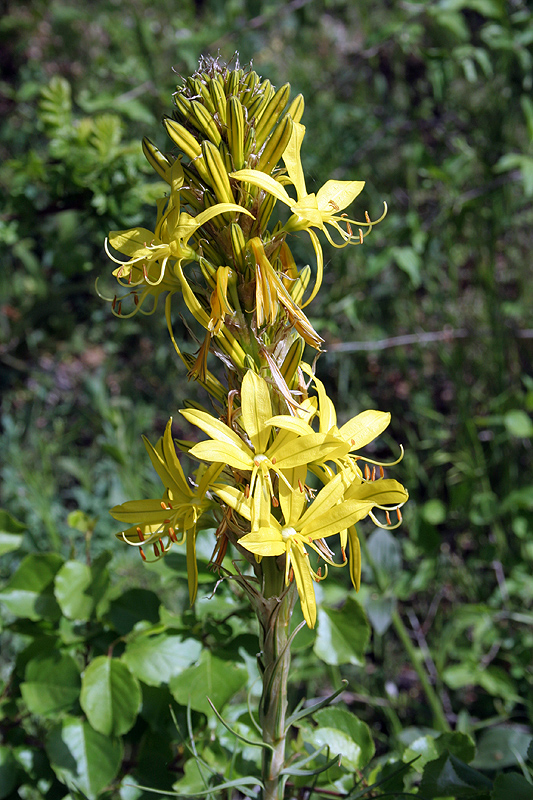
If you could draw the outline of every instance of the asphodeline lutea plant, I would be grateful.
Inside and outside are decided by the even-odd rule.
[[[148,161],[168,186],[166,197],[158,203],[154,230],[139,228],[111,232],[105,247],[117,266],[113,273],[123,291],[110,299],[116,317],[156,313],[161,295],[165,295],[164,315],[172,344],[192,379],[198,380],[210,397],[210,405],[181,409],[181,424],[188,424],[196,443],[173,440],[171,419],[156,446],[145,440],[148,454],[162,484],[161,497],[128,501],[110,510],[114,518],[128,525],[117,537],[140,551],[143,558],[160,559],[174,546],[185,547],[190,600],[194,604],[198,585],[196,542],[206,529],[214,530],[212,565],[222,577],[244,589],[259,620],[260,668],[264,683],[259,712],[264,748],[260,782],[263,798],[281,798],[289,772],[285,760],[287,693],[290,657],[289,623],[294,604],[299,599],[306,624],[314,628],[317,616],[314,586],[336,568],[348,566],[355,589],[360,588],[361,558],[356,526],[364,517],[385,528],[398,526],[408,493],[396,480],[385,477],[384,468],[364,452],[387,427],[391,418],[386,412],[366,409],[339,427],[333,402],[315,373],[315,357],[324,343],[303,310],[320,289],[324,261],[318,233],[336,247],[361,245],[374,224],[365,210],[359,222],[341,213],[362,191],[364,182],[328,180],[316,194],[307,191],[301,160],[303,96],[291,100],[289,84],[276,90],[251,69],[231,68],[216,59],[205,58],[196,73],[175,89],[173,116],[163,120],[170,142],[165,154],[146,138],[142,144]],[[173,328],[176,294],[183,298],[198,345],[196,352],[184,352],[177,343]],[[311,237],[317,266],[298,268],[290,248],[293,237],[303,230]],[[180,454],[193,466],[186,478]],[[306,344],[313,367],[303,359]]]

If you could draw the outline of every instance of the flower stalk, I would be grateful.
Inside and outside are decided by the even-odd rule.
[[[289,83],[276,91],[251,69],[231,68],[216,59],[203,59],[197,72],[176,89],[174,116],[163,121],[172,146],[165,154],[146,138],[142,148],[153,169],[168,185],[167,196],[158,202],[155,227],[110,232],[107,246],[121,294],[108,298],[117,317],[156,313],[163,295],[165,320],[174,349],[185,366],[189,380],[197,380],[210,397],[206,407],[195,404],[179,412],[195,441],[174,441],[171,418],[162,437],[154,445],[145,439],[148,455],[164,487],[161,497],[126,502],[111,509],[112,517],[127,525],[116,536],[139,551],[144,559],[161,559],[174,545],[185,547],[190,601],[194,603],[198,585],[195,541],[217,522],[211,565],[243,588],[258,618],[263,689],[258,713],[263,739],[263,800],[282,800],[286,775],[287,696],[292,636],[289,625],[295,604],[300,601],[305,623],[313,629],[317,618],[314,584],[326,578],[329,569],[348,566],[354,588],[360,588],[361,560],[356,523],[367,517],[390,529],[401,522],[400,508],[408,498],[405,488],[364,456],[364,448],[386,429],[391,415],[367,409],[339,427],[335,408],[313,366],[324,342],[304,310],[321,288],[324,262],[319,233],[335,247],[361,245],[374,224],[366,211],[358,222],[342,212],[363,190],[364,182],[328,180],[316,194],[307,191],[300,155],[305,135],[302,96],[291,99]],[[181,293],[199,346],[196,352],[182,352],[173,332],[174,297]],[[290,248],[292,238],[302,232],[309,236],[315,254],[316,266],[298,268]],[[198,466],[186,475],[177,451],[185,452]],[[243,570],[225,554],[234,551],[247,563]],[[272,222],[274,209],[281,211],[279,221]],[[307,347],[311,363],[304,360]]]

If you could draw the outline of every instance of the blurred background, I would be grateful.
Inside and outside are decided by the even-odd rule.
[[[0,274],[1,506],[25,525],[23,552],[55,551],[81,556],[85,547],[73,510],[97,519],[92,547],[116,551],[119,565],[134,558],[113,541],[109,506],[161,490],[144,452],[141,433],[156,441],[168,420],[195,391],[170,350],[163,315],[117,320],[97,293],[113,297],[112,267],[102,248],[108,230],[154,224],[154,200],[165,191],[143,158],[140,141],[146,134],[164,150],[171,149],[159,120],[172,112],[172,94],[179,79],[195,70],[200,54],[236,57],[278,86],[288,81],[306,100],[303,160],[311,192],[330,178],[366,180],[365,190],[354,205],[353,215],[380,216],[385,199],[390,211],[361,246],[337,251],[325,244],[325,284],[308,311],[328,350],[316,367],[344,420],[367,407],[392,411],[390,437],[384,437],[377,455],[392,461],[400,441],[407,452],[393,472],[411,491],[403,528],[374,543],[373,556],[384,576],[379,593],[369,572],[361,594],[374,629],[373,657],[380,660],[379,680],[385,686],[397,648],[382,643],[395,599],[405,611],[420,646],[435,648],[432,661],[450,692],[478,718],[497,717],[528,725],[533,717],[531,654],[533,647],[533,488],[531,440],[533,431],[533,283],[530,257],[533,215],[533,14],[526,0],[441,0],[432,3],[340,0],[197,0],[129,0],[33,0],[4,3],[0,24],[0,170],[2,267]],[[395,656],[394,680],[416,694],[416,676]],[[301,265],[315,261],[306,236],[295,249]]]

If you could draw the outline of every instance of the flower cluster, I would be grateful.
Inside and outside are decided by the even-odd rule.
[[[176,90],[174,116],[163,121],[175,150],[165,155],[147,139],[143,144],[146,158],[168,185],[168,196],[159,202],[154,232],[143,228],[111,232],[106,249],[118,266],[113,273],[125,292],[111,301],[117,316],[155,313],[160,296],[165,293],[165,316],[171,339],[191,378],[197,379],[212,397],[215,413],[197,408],[180,411],[184,419],[209,437],[192,446],[180,445],[200,465],[191,479],[185,478],[171,434],[171,420],[156,447],[145,441],[149,455],[165,489],[162,498],[124,503],[110,511],[115,518],[131,525],[117,536],[141,550],[149,544],[158,558],[175,543],[185,544],[191,603],[197,594],[196,535],[216,520],[215,565],[220,568],[229,543],[248,561],[256,581],[262,578],[263,559],[273,560],[287,585],[295,580],[307,624],[315,625],[316,608],[313,584],[326,576],[328,567],[348,565],[355,588],[359,587],[361,559],[355,524],[368,515],[377,523],[392,528],[391,511],[401,520],[399,509],[408,497],[404,487],[369,466],[359,450],[380,435],[389,423],[389,414],[367,410],[338,428],[334,406],[312,368],[303,360],[305,345],[320,351],[322,340],[303,310],[318,292],[322,280],[323,256],[317,230],[336,247],[361,244],[374,224],[366,212],[360,223],[341,213],[364,189],[361,181],[327,181],[316,194],[307,192],[300,154],[306,128],[300,123],[304,106],[301,95],[291,101],[289,84],[277,90],[251,70],[233,69],[207,58],[197,73]],[[179,292],[193,318],[205,334],[196,354],[181,352],[172,330],[172,297]],[[316,257],[313,286],[310,266],[298,269],[290,249],[290,238],[301,230],[309,233]],[[290,208],[288,219],[270,223],[276,204]],[[225,373],[221,380],[209,364],[210,357],[218,358]],[[338,537],[339,555],[334,556],[332,537]],[[385,522],[375,515],[382,508]]]

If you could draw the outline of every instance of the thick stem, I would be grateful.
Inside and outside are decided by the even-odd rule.
[[[285,764],[287,690],[290,662],[290,652],[289,635],[291,616],[297,594],[293,583],[286,591],[284,585],[284,576],[277,566],[275,558],[267,557],[262,560],[264,583],[263,589],[264,601],[258,614],[261,633],[261,648],[260,665],[262,672],[263,686],[260,707],[260,722],[263,734],[263,741],[271,747],[263,750],[262,776],[264,785],[263,800],[282,800],[284,787],[284,777],[280,774]]]

